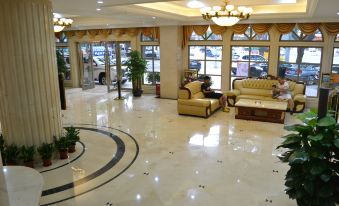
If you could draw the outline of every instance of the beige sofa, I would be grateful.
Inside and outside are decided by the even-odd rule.
[[[240,99],[248,99],[263,100],[278,101],[277,99],[273,99],[271,94],[273,84],[278,85],[278,80],[257,79],[253,79],[247,78],[249,79],[236,79],[232,82],[232,86],[233,90],[226,92],[227,98],[227,102],[229,106],[234,106],[236,102]],[[306,98],[305,93],[305,84],[301,82],[288,81],[289,86],[291,94],[295,104],[294,112],[302,112],[305,107]]]
[[[201,86],[202,82],[196,81],[187,84],[179,89],[179,93],[177,109],[179,114],[184,115],[190,115],[204,117],[206,118],[210,116],[214,111],[218,110],[221,106],[218,99],[211,99],[205,98],[203,93],[201,91]]]

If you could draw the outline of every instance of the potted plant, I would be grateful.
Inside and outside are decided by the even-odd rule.
[[[141,57],[141,53],[139,51],[135,50],[130,52],[130,59],[126,61],[127,71],[127,76],[130,81],[132,81],[133,91],[133,95],[136,97],[140,97],[143,91],[142,88],[142,82],[144,73],[146,73],[147,66],[147,62]]]
[[[283,148],[288,149],[279,157],[282,162],[287,163],[290,167],[285,179],[286,192],[291,199],[296,199],[297,204],[300,206],[335,206],[335,203],[339,204],[339,125],[334,118],[328,116],[320,119],[311,114],[303,115],[304,124],[298,124],[290,126],[286,126],[285,129],[294,132],[283,137],[285,139],[278,148]]]
[[[58,149],[59,153],[60,159],[67,159],[68,157],[68,147],[70,146],[70,142],[66,136],[62,136],[58,139],[54,138],[55,146]]]
[[[76,150],[75,148],[76,142],[80,140],[79,134],[80,132],[80,130],[75,128],[71,126],[72,127],[69,127],[65,128],[66,132],[66,135],[65,135],[69,141],[69,145],[70,144],[68,148],[68,152],[70,153],[74,153]]]
[[[60,51],[56,51],[57,63],[58,75],[59,85],[60,97],[61,105],[61,109],[65,110],[66,108],[66,99],[65,94],[64,81],[64,77],[67,71],[67,68],[66,63],[64,57]]]
[[[4,154],[5,146],[5,142],[2,134],[0,134],[0,153],[2,157],[2,164],[5,165],[5,159],[3,158],[5,158]]]
[[[43,162],[43,166],[46,167],[52,165],[52,161],[51,161],[53,153],[55,149],[54,144],[52,143],[43,143],[42,145],[37,148],[37,150],[41,157]]]
[[[23,160],[25,166],[27,167],[34,168],[34,157],[36,150],[35,151],[35,146],[22,146],[20,149],[20,153],[19,158]]]
[[[5,146],[4,155],[5,161],[7,166],[8,165],[17,165],[17,161],[19,153],[19,149],[17,145],[13,144]]]

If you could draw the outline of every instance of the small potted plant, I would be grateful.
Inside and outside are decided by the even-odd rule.
[[[43,162],[43,166],[46,167],[52,165],[52,161],[51,161],[53,153],[55,149],[54,145],[53,143],[47,144],[49,143],[43,143],[42,145],[37,148],[37,150],[41,157]]]
[[[135,50],[133,51],[131,51],[130,54],[131,58],[128,60],[127,60],[126,64],[128,72],[127,71],[127,76],[130,81],[132,81],[133,90],[132,91],[134,96],[136,97],[140,97],[143,91],[142,88],[142,82],[144,73],[146,73],[147,69],[147,62],[141,57],[141,53],[139,51]]]
[[[13,144],[6,146],[5,147],[4,153],[6,165],[17,165],[17,162],[19,153],[19,149],[17,145]]]
[[[80,140],[80,137],[79,136],[80,130],[73,127],[69,127],[65,128],[66,130],[66,135],[65,135],[69,141],[68,153],[73,153],[77,150],[75,148],[76,142]]]
[[[36,150],[35,151],[35,146],[22,146],[20,149],[20,153],[19,158],[23,160],[25,166],[27,167],[34,168],[34,157]]]
[[[55,145],[59,152],[60,159],[67,159],[68,157],[68,147],[70,146],[70,142],[68,138],[66,136],[62,136],[58,139],[54,138]]]

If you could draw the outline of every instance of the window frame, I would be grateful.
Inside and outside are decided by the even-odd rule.
[[[339,51],[339,46],[334,45],[333,48],[333,52],[331,65],[331,69],[330,73],[333,74],[333,66],[338,66],[339,68],[339,64],[334,64],[334,60],[335,50],[338,49]],[[334,42],[339,42],[339,41],[334,40],[336,41]]]
[[[240,41],[248,41],[257,42],[255,41],[262,42],[270,42],[271,40],[271,38],[268,30],[268,32],[264,32],[268,34],[268,39],[266,40],[260,40],[254,39],[258,34],[253,31],[253,28],[250,26],[249,26],[246,31],[250,28],[250,36],[248,36],[245,32],[244,35],[250,38],[246,39],[238,40],[234,39],[234,35],[238,35],[240,34],[236,34],[233,32],[231,37],[231,41],[239,42]],[[253,36],[252,37],[253,32],[256,34]]]
[[[142,32],[140,35],[140,42],[145,43],[149,43],[154,42],[159,43],[159,39],[156,38],[152,36],[151,37],[145,36]],[[143,38],[144,36],[150,38],[150,40],[143,40]]]
[[[301,30],[297,27],[296,25],[290,33],[286,33],[289,34],[292,32],[300,39],[297,40],[282,40],[283,35],[287,35],[285,34],[281,34],[279,40],[279,42],[313,42],[315,43],[324,42],[324,35],[322,30],[321,29],[321,28],[316,29],[319,30],[322,36],[322,40],[320,41],[316,40],[318,41],[307,40],[303,39],[305,38],[310,35],[305,35]],[[296,28],[300,30],[302,34],[306,36],[304,36],[301,40],[300,38],[296,33],[294,30]]]
[[[223,36],[221,35],[216,34],[211,31],[213,30],[209,30],[212,32],[207,36],[207,32],[210,28],[209,26],[208,30],[202,35],[198,35],[193,31],[189,39],[190,42],[210,42],[208,41],[213,42],[223,42]],[[203,38],[202,40],[198,40],[192,39],[191,38],[193,34],[194,32],[197,36],[201,36]],[[213,40],[207,38],[210,38],[213,34],[221,37],[221,39],[219,40]]]
[[[191,60],[195,60],[200,62],[203,61],[204,63],[204,69],[203,73],[199,72],[202,70],[198,71],[198,76],[201,75],[216,76],[221,78],[222,81],[222,61],[223,61],[222,57],[223,49],[223,45],[221,44],[215,45],[217,44],[193,44],[195,45],[189,44],[188,47],[188,70],[190,70],[189,67],[191,59],[190,56],[190,48],[193,47],[204,47],[204,59],[193,59]],[[211,60],[205,58],[207,57],[206,55],[207,47],[221,47],[221,59],[219,60]],[[220,75],[212,74],[207,74],[206,71],[206,62],[219,62],[221,63],[220,68]],[[222,89],[221,84],[221,80],[220,83],[220,88],[216,89],[214,89],[219,91]]]

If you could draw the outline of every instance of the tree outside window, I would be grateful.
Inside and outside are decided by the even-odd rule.
[[[141,47],[142,51],[142,56],[147,62],[147,71],[145,75],[144,76],[144,84],[155,85],[155,84],[160,82],[160,48],[159,46],[149,45],[144,45]]]

